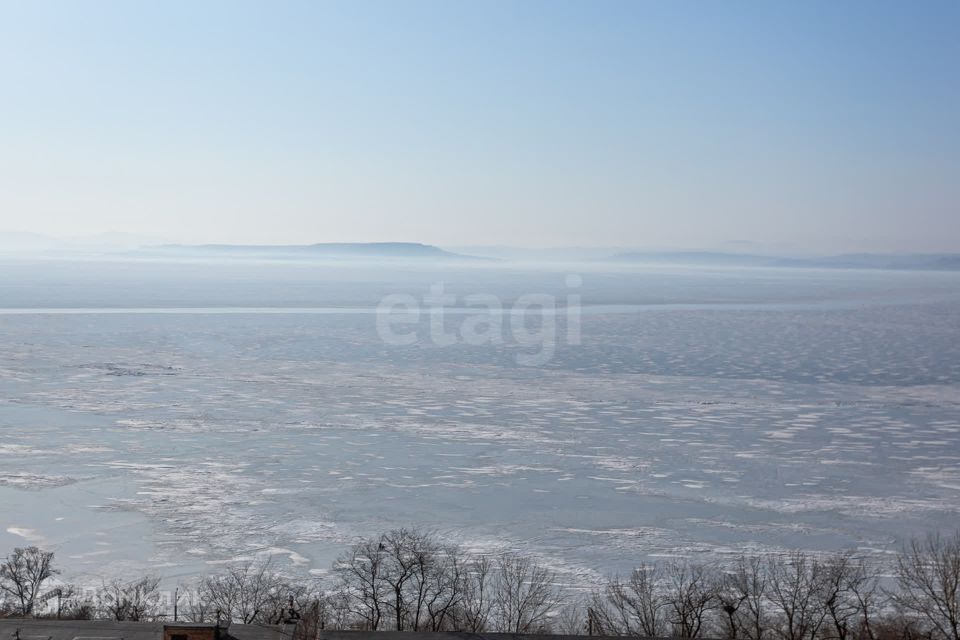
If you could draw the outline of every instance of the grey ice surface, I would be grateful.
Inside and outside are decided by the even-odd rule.
[[[476,550],[517,548],[571,574],[594,578],[657,557],[723,558],[739,553],[856,548],[882,559],[911,535],[960,526],[960,274],[763,270],[582,269],[576,292],[564,283],[570,267],[549,271],[499,269],[396,273],[301,266],[77,265],[0,262],[0,307],[0,345],[0,551],[31,542],[50,546],[69,575],[88,578],[154,570],[170,581],[214,570],[233,559],[270,556],[289,573],[322,575],[353,538],[397,526],[429,527]],[[439,280],[459,296],[492,292],[508,305],[525,293],[582,296],[581,344],[559,340],[554,357],[541,367],[518,366],[515,355],[526,350],[505,331],[502,345],[432,345],[424,316],[415,345],[392,346],[379,339],[375,313],[336,313],[336,307],[371,309],[383,295],[400,292],[422,297]],[[262,308],[272,312],[189,313],[197,309]],[[334,308],[334,313],[300,313],[305,308]],[[464,316],[446,318],[454,331]],[[48,311],[83,308],[83,314]]]

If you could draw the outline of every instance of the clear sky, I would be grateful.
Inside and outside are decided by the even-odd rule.
[[[960,251],[960,1],[645,2],[497,0],[282,2],[0,0],[0,228],[64,236],[124,231],[187,242],[299,243],[330,241],[419,241],[444,245],[609,246],[712,248],[736,242],[817,250]]]

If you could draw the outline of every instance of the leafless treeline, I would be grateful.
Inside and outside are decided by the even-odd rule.
[[[627,576],[613,576],[600,586],[571,584],[532,559],[514,554],[475,555],[428,532],[400,529],[357,542],[334,563],[329,578],[308,582],[286,578],[267,562],[240,563],[178,590],[176,602],[165,600],[157,577],[105,583],[91,595],[55,582],[54,554],[34,548],[16,549],[0,567],[0,610],[9,615],[37,615],[124,620],[169,619],[175,606],[180,620],[262,623],[296,622],[301,640],[313,640],[323,628],[419,631],[505,631],[517,633],[556,632],[601,635],[759,640],[960,640],[960,532],[948,537],[934,536],[911,542],[888,567],[869,564],[855,554],[745,556],[724,565],[677,560],[653,565],[641,564]]]

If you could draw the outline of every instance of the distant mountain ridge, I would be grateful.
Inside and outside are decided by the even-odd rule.
[[[623,262],[702,265],[707,266],[755,266],[778,267],[912,270],[960,271],[960,254],[844,254],[832,256],[799,258],[701,251],[676,251],[674,252],[627,252],[616,254],[610,258],[611,261]]]
[[[960,253],[851,253],[826,256],[787,256],[755,251],[629,249],[614,247],[586,247],[522,248],[502,246],[457,246],[446,249],[433,245],[414,242],[320,243],[298,245],[236,244],[167,244],[161,239],[125,233],[105,233],[64,240],[36,233],[0,230],[0,256],[20,257],[39,256],[69,257],[126,256],[185,258],[259,258],[263,259],[412,260],[553,263],[622,263],[733,267],[790,267],[799,268],[960,271]]]
[[[245,257],[320,257],[343,258],[383,258],[481,260],[485,259],[446,251],[436,246],[419,243],[403,242],[375,242],[371,243],[318,243],[306,245],[249,245],[215,244],[191,245],[172,244],[143,247],[145,251],[166,252],[195,255],[211,255]]]

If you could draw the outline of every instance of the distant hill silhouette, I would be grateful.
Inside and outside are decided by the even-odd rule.
[[[826,257],[794,258],[745,254],[693,251],[679,251],[675,252],[626,252],[611,256],[610,261],[623,262],[677,264],[712,266],[755,266],[778,267],[915,270],[932,270],[949,271],[960,270],[960,254],[846,254]]]
[[[374,243],[321,243],[306,245],[243,245],[221,244],[187,245],[162,245],[144,248],[151,251],[196,255],[244,257],[324,257],[350,259],[373,258],[467,260],[483,260],[485,259],[446,251],[435,246],[419,243],[397,242],[376,242]]]

